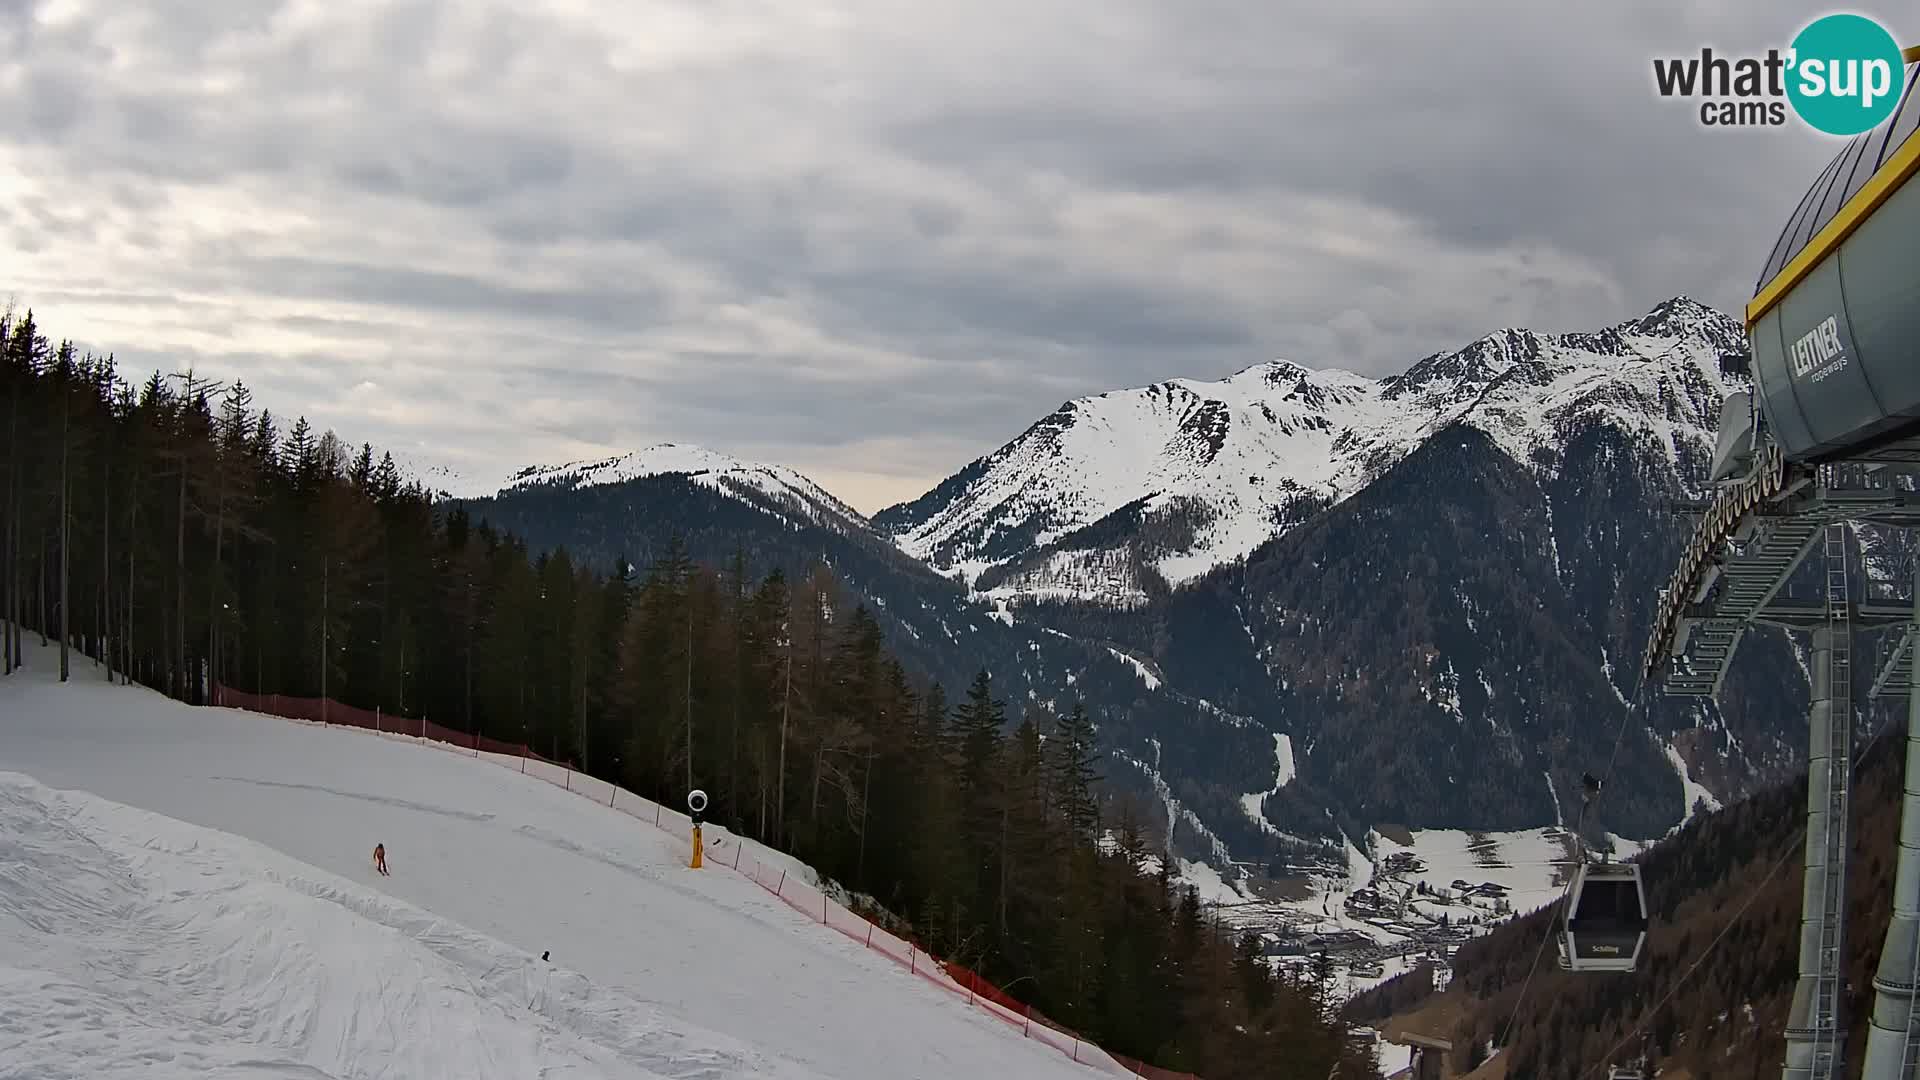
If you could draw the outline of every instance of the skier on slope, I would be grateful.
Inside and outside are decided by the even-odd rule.
[[[383,843],[377,843],[373,854],[375,870],[383,876],[391,876],[386,864],[385,852]]]

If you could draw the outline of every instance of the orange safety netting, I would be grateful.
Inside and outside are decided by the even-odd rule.
[[[779,865],[780,857],[766,848],[764,860],[749,851],[760,846],[709,823],[706,862],[739,872],[791,907],[892,960],[908,970],[1079,1062],[1109,1075],[1142,1077],[1148,1080],[1201,1080],[1196,1075],[1159,1068],[1107,1051],[1044,1016],[959,963],[940,961],[914,942],[881,928],[875,921],[840,904],[818,888]],[[525,746],[443,727],[430,721],[344,705],[330,699],[247,693],[215,684],[212,704],[290,719],[347,726],[393,736],[418,739],[483,756],[599,802],[678,836],[690,836],[690,818],[602,780],[576,772],[571,763],[549,761]]]

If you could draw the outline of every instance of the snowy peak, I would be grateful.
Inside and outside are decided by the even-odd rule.
[[[1421,360],[1401,374],[1376,381],[1338,369],[1315,370],[1284,359],[1253,365],[1216,382],[1180,379],[1068,401],[1007,445],[972,464],[920,499],[875,515],[902,549],[946,572],[960,570],[984,592],[1055,593],[1048,581],[1100,579],[1127,596],[1190,579],[1248,553],[1315,512],[1360,490],[1429,437],[1457,422],[1479,427],[1522,465],[1542,468],[1573,430],[1596,421],[1626,429],[1651,453],[1672,460],[1710,443],[1719,400],[1734,387],[1718,372],[1717,357],[1743,337],[1735,320],[1683,296],[1599,332],[1552,334],[1510,327]],[[1145,563],[1146,578],[1125,581],[1122,567]]]
[[[685,444],[661,443],[637,450],[597,459],[546,466],[530,466],[514,473],[500,489],[501,494],[544,488],[576,489],[618,485],[655,477],[677,477],[754,502],[770,501],[779,506],[798,510],[817,521],[835,517],[865,528],[866,518],[791,468],[744,462],[721,453]]]
[[[1620,325],[1619,329],[1644,336],[1673,337],[1701,336],[1725,340],[1730,330],[1733,338],[1742,337],[1739,325],[1727,316],[1685,295],[1681,295],[1663,302],[1644,316]]]
[[[1313,374],[1310,370],[1285,360],[1275,360],[1246,368],[1227,377],[1223,382],[1230,384],[1257,384],[1264,387],[1283,388],[1295,386]]]
[[[1452,353],[1440,353],[1423,359],[1402,375],[1381,380],[1381,397],[1392,401],[1412,396],[1431,409],[1470,401],[1493,382],[1516,367],[1539,360],[1543,350],[1542,338],[1529,330],[1503,329]]]

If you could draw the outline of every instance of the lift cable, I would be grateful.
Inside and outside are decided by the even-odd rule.
[[[1766,886],[1791,857],[1800,854],[1806,826],[1804,822],[1795,831],[1792,841],[1786,846],[1757,886],[1747,891],[1747,895],[1733,915],[1657,1003],[1643,1013],[1636,1025],[1601,1057],[1601,1061],[1607,1061],[1645,1028],[1648,1023],[1686,983],[1764,891]],[[1892,725],[1888,722],[1880,725],[1856,757],[1850,770],[1849,782],[1857,776],[1871,749]],[[1580,1075],[1579,1080],[1588,1080],[1601,1066],[1596,1064]]]
[[[1644,685],[1637,690],[1635,702],[1623,713],[1605,772],[1598,789],[1590,795],[1583,792],[1581,808],[1573,831],[1574,853],[1571,872],[1562,887],[1559,898],[1546,905],[1544,909],[1550,911],[1555,907],[1566,904],[1580,867],[1585,861],[1585,845],[1582,833],[1588,812],[1597,803],[1611,778],[1628,723],[1644,695]],[[1556,937],[1554,916],[1549,915],[1545,934],[1535,953],[1514,1006],[1503,1029],[1497,1046],[1504,1047],[1525,1001],[1540,960],[1547,946]]]

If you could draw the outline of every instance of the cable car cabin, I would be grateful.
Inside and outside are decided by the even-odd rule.
[[[1578,867],[1561,928],[1560,967],[1578,972],[1633,972],[1644,945],[1648,923],[1639,865],[1630,863],[1589,863]]]

